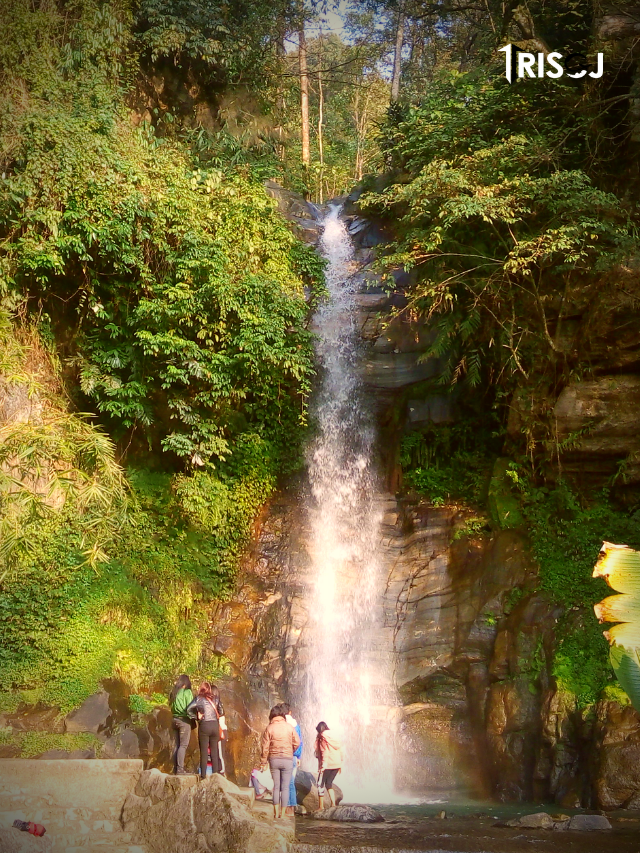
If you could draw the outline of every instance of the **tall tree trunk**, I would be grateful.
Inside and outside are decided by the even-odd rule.
[[[302,149],[302,161],[305,166],[309,166],[310,162],[309,110],[309,87],[306,38],[303,25],[299,32],[299,65],[301,100],[301,127]]]
[[[322,65],[323,57],[322,32],[319,33],[319,41],[318,76],[319,102],[318,125],[317,133],[320,165],[319,180],[319,203],[323,203],[324,158],[323,143],[324,96],[322,77]]]
[[[276,116],[277,124],[275,129],[277,134],[277,138],[276,149],[278,158],[282,161],[285,161],[284,134],[285,98],[282,79],[279,74],[278,79],[276,95]],[[283,35],[277,40],[277,49],[278,59],[280,63],[284,63],[286,56],[286,49]]]
[[[400,90],[402,51],[404,40],[404,29],[405,23],[404,4],[400,3],[398,10],[398,19],[396,33],[391,93],[391,103],[398,102]]]

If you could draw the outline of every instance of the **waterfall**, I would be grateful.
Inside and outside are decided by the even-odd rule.
[[[325,217],[320,249],[328,262],[326,277],[329,297],[315,315],[315,330],[318,336],[317,354],[321,364],[320,386],[312,408],[318,432],[308,451],[310,547],[313,580],[309,610],[307,671],[303,713],[307,768],[314,765],[313,750],[316,723],[323,719],[343,744],[345,756],[341,775],[336,780],[350,802],[391,802],[393,792],[393,707],[396,703],[392,686],[391,643],[385,640],[380,552],[382,509],[374,455],[375,429],[373,414],[366,405],[358,372],[358,337],[355,288],[350,277],[355,270],[353,247],[337,206],[331,206]]]

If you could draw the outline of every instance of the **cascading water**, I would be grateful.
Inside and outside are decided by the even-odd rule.
[[[385,641],[379,552],[382,511],[374,460],[375,421],[364,400],[359,378],[355,294],[350,278],[354,271],[353,248],[338,207],[332,205],[325,217],[320,249],[328,262],[326,277],[329,297],[316,314],[317,352],[322,365],[321,383],[313,408],[319,431],[308,453],[308,467],[311,490],[309,513],[311,535],[310,554],[314,578],[313,599],[310,603],[309,662],[302,718],[305,722],[306,766],[313,766],[312,748],[317,721],[324,720],[343,743],[345,756],[342,774],[337,781],[349,800],[359,802],[391,802],[393,795],[393,724],[389,712],[395,704],[395,692],[392,687],[391,645]]]

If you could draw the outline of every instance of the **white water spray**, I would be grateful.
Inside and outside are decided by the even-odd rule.
[[[312,498],[309,508],[311,534],[310,553],[315,581],[313,598],[310,602],[309,661],[302,718],[305,724],[306,767],[312,767],[316,723],[323,719],[344,746],[343,772],[336,780],[350,802],[390,802],[393,798],[393,707],[396,703],[391,677],[391,651],[385,638],[379,551],[382,514],[374,458],[375,422],[364,402],[358,372],[355,293],[349,278],[354,271],[353,248],[338,208],[333,206],[325,217],[320,249],[328,261],[326,276],[329,297],[316,314],[314,327],[319,337],[317,352],[322,364],[321,382],[314,409],[319,434],[309,449],[308,464]]]

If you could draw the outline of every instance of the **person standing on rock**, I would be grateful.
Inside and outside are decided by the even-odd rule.
[[[329,728],[325,721],[320,721],[316,727],[317,734],[314,753],[318,761],[318,784],[319,810],[322,811],[325,791],[329,793],[331,805],[336,806],[335,793],[333,789],[333,783],[336,776],[341,771],[342,759],[342,749],[339,740],[329,733]]]
[[[186,772],[184,768],[184,762],[192,731],[195,726],[194,721],[190,719],[187,713],[187,709],[194,699],[191,682],[189,676],[182,673],[178,678],[169,696],[169,702],[173,715],[173,727],[176,733],[175,774],[183,776]]]
[[[205,681],[200,684],[198,695],[193,703],[198,721],[198,736],[200,752],[200,777],[205,780],[207,773],[208,755],[210,751],[212,770],[213,774],[220,773],[220,758],[218,746],[221,735],[220,719],[224,716],[224,710],[221,702],[218,688]]]
[[[265,770],[268,763],[274,781],[273,798],[274,818],[283,818],[283,807],[288,803],[290,782],[292,774],[294,753],[300,744],[300,739],[294,727],[285,721],[286,713],[281,705],[276,705],[271,709],[269,717],[270,721],[262,736],[261,770]]]
[[[281,703],[281,708],[285,714],[285,718],[288,724],[294,728],[300,740],[299,746],[295,750],[293,754],[292,773],[290,782],[288,802],[286,810],[286,815],[294,815],[297,803],[297,799],[295,783],[295,778],[298,765],[302,754],[303,746],[302,736],[300,727],[296,720],[291,714],[291,709],[289,703]]]

